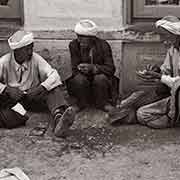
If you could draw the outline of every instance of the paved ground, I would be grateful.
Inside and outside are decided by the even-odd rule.
[[[25,127],[13,130],[0,130],[0,169],[18,166],[24,170],[31,180],[180,180],[180,129],[152,130],[142,126],[137,125],[129,126],[109,127],[106,122],[107,116],[102,112],[94,110],[88,111],[78,115],[77,120],[73,126],[66,139],[54,138],[49,131],[44,137],[39,137],[29,136],[30,130],[40,122],[45,123],[47,118],[46,115],[33,115]]]

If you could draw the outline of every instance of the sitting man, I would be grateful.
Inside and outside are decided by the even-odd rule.
[[[124,110],[124,114],[130,114],[130,109],[137,110],[137,122],[141,124],[152,128],[159,129],[165,128],[172,127],[176,125],[180,119],[180,96],[179,92],[180,84],[180,57],[179,53],[180,41],[180,21],[177,17],[173,16],[167,16],[162,19],[157,21],[156,24],[157,30],[160,35],[162,41],[168,46],[168,50],[164,62],[159,69],[159,71],[157,67],[150,65],[143,71],[136,72],[137,74],[142,80],[148,84],[154,84],[155,86],[151,86],[150,91],[145,91],[143,90],[135,92],[129,97],[122,102],[121,107],[121,111]],[[125,113],[125,109],[127,110]]]
[[[54,127],[55,135],[60,136],[64,133],[73,120],[74,116],[73,112],[71,107],[67,108],[65,102],[62,92],[60,88],[62,84],[60,77],[57,71],[50,66],[42,57],[33,51],[33,42],[34,40],[32,32],[18,31],[7,40],[12,51],[9,53],[4,55],[0,60],[0,127],[5,128],[14,128],[19,126],[24,125],[28,118],[23,114],[17,113],[18,109],[13,107],[19,104],[27,110],[38,111],[36,110],[41,110],[46,106],[54,118]]]
[[[145,80],[148,75],[152,79],[158,80],[169,87],[171,90],[171,95],[156,102],[143,106],[137,110],[137,119],[140,124],[146,125],[152,128],[166,128],[171,127],[176,125],[180,119],[180,98],[179,94],[180,82],[180,53],[179,55],[180,47],[180,21],[177,17],[173,16],[167,16],[162,19],[156,22],[156,26],[161,37],[164,42],[169,45],[169,49],[168,49],[166,57],[163,64],[161,66],[161,73],[157,73],[150,70],[144,72],[142,76]]]
[[[67,81],[67,87],[69,94],[77,100],[78,104],[75,105],[76,112],[90,105],[94,105],[95,107],[108,112],[114,108],[109,100],[112,98],[112,80],[114,76],[115,68],[113,60],[111,48],[107,41],[100,39],[96,37],[97,31],[97,27],[95,23],[90,20],[82,20],[76,24],[75,28],[75,32],[77,36],[77,39],[72,40],[69,45],[70,52],[71,56],[72,72],[72,76]]]

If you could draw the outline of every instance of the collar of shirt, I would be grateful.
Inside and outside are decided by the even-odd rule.
[[[15,68],[15,69],[17,72],[21,70],[24,72],[25,71],[28,69],[28,64],[30,64],[26,61],[22,64],[21,65],[16,62],[14,55],[14,53],[12,53],[12,61],[13,65]]]

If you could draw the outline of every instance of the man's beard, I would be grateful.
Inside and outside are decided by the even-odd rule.
[[[84,60],[85,57],[85,59],[89,58],[89,54],[90,48],[87,46],[81,46],[80,48],[81,56]]]

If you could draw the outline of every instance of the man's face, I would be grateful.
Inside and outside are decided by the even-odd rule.
[[[33,48],[34,44],[32,43],[28,45],[21,48],[17,49],[14,50],[15,59],[18,64],[22,64],[26,61],[30,61],[32,57],[33,52]]]
[[[80,47],[85,48],[91,47],[90,46],[92,42],[92,37],[88,36],[86,36],[78,35],[78,40],[80,44]]]
[[[159,29],[158,27],[161,41],[163,41],[164,45],[168,47],[174,44],[175,44],[177,37],[177,36],[171,33],[163,28],[160,27]]]

